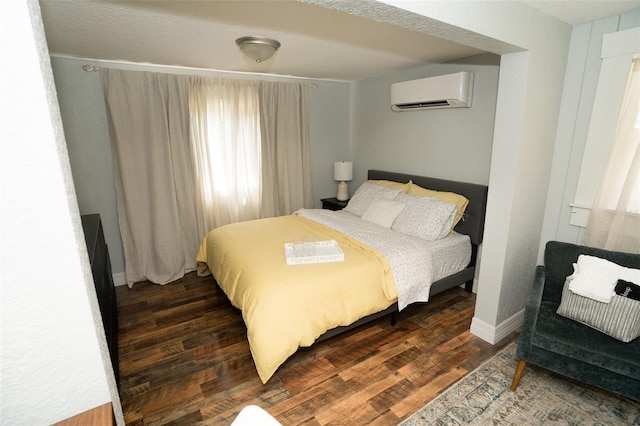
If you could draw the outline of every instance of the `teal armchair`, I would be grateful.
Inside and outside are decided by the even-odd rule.
[[[625,343],[578,322],[556,314],[561,298],[565,278],[573,273],[573,265],[581,254],[585,254],[600,257],[626,267],[640,269],[640,254],[621,253],[554,241],[546,243],[544,258],[544,265],[537,266],[534,281],[526,305],[524,319],[519,338],[517,353],[519,361],[511,388],[515,391],[528,362],[570,378],[608,390],[636,401],[640,401],[640,338]]]

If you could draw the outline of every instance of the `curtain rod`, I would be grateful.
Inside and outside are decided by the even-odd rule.
[[[88,64],[84,64],[86,65],[82,65],[82,69],[86,72],[98,72],[100,71],[100,67],[93,66]],[[320,86],[316,83],[307,83],[307,86],[313,89],[315,89],[319,87]]]

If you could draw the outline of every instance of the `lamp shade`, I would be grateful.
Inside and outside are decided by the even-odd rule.
[[[353,177],[353,162],[347,161],[335,161],[334,164],[334,180],[339,181],[351,181]]]

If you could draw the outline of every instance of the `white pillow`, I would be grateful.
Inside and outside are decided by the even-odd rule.
[[[449,234],[457,209],[455,204],[443,201],[434,197],[411,195],[402,193],[396,197],[395,201],[405,203],[404,208],[393,223],[392,229],[405,234],[431,241],[442,239]]]
[[[398,194],[402,192],[400,189],[394,189],[389,187],[368,182],[364,182],[355,193],[344,209],[350,213],[361,217],[371,204],[371,203],[377,199],[382,199],[393,200]]]
[[[377,199],[371,203],[361,218],[365,220],[390,229],[394,221],[404,208],[405,204],[393,200]]]

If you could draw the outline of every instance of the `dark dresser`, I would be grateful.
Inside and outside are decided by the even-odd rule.
[[[119,384],[118,330],[116,294],[112,274],[109,255],[102,228],[100,216],[97,214],[81,215],[81,218],[90,262],[105,333],[116,381]]]

